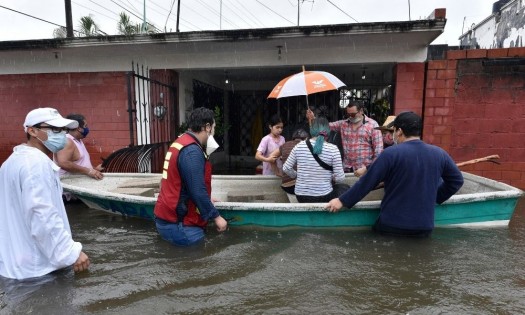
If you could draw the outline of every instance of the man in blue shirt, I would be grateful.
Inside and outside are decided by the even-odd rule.
[[[412,112],[403,112],[398,115],[393,123],[394,130],[393,137],[396,144],[382,152],[363,177],[340,197],[331,200],[326,207],[331,212],[337,212],[343,207],[350,208],[363,198],[381,182],[384,182],[385,192],[382,202],[379,216],[373,227],[374,231],[385,234],[412,236],[429,236],[434,228],[434,205],[443,203],[459,190],[463,184],[463,177],[460,171],[448,154],[442,148],[424,143],[421,139],[422,121],[418,115]]]
[[[205,237],[205,229],[209,221],[213,220],[219,233],[225,231],[227,227],[227,223],[214,206],[211,200],[211,190],[212,168],[209,159],[213,147],[217,147],[213,137],[215,126],[214,111],[200,107],[190,113],[189,122],[189,129],[171,145],[166,155],[162,173],[161,188],[154,210],[156,226],[161,237],[171,243],[178,246],[188,246],[202,242]]]

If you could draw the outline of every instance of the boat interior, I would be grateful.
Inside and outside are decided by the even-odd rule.
[[[214,175],[212,181],[212,198],[218,201],[224,202],[283,203],[297,202],[294,195],[289,195],[280,188],[281,181],[279,177],[260,175]],[[137,174],[107,173],[101,182],[84,176],[70,176],[61,179],[64,184],[79,187],[78,189],[95,190],[102,192],[156,198],[160,190],[160,184],[161,174]],[[514,188],[505,184],[464,172],[465,183],[456,195],[462,195],[487,192],[504,191]],[[375,201],[383,199],[384,190],[381,188],[371,191],[362,201]],[[359,179],[349,173],[344,181],[351,186]]]

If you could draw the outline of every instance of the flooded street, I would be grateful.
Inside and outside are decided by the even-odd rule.
[[[86,207],[82,204],[68,205],[68,212],[75,240],[81,241],[92,262],[89,272],[77,276],[69,269],[31,281],[0,280],[0,314],[311,314],[524,314],[525,307],[525,199],[522,198],[509,227],[479,229],[437,228],[430,239],[412,239],[384,237],[373,234],[368,229],[270,229],[230,228],[224,235],[211,231],[207,243],[203,246],[186,249],[172,247],[159,238],[152,222],[112,216]]]

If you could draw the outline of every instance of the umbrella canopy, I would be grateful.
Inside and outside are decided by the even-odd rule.
[[[290,76],[280,81],[274,88],[267,98],[273,98],[278,99],[284,97],[306,95],[332,90],[336,90],[345,85],[343,82],[333,75],[327,72],[319,71],[304,71]]]

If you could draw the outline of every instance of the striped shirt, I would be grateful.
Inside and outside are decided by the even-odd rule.
[[[337,182],[342,182],[345,177],[342,165],[339,149],[335,145],[325,142],[323,146],[322,152],[318,157],[325,163],[333,167],[333,172],[327,170],[320,166],[313,156],[305,141],[302,141],[294,147],[283,166],[283,171],[287,173],[291,178],[296,178],[295,194],[303,196],[323,196],[328,194],[333,190],[332,185],[332,178]],[[315,140],[306,140],[311,142],[313,147],[315,144]],[[297,163],[297,172],[293,168]]]

